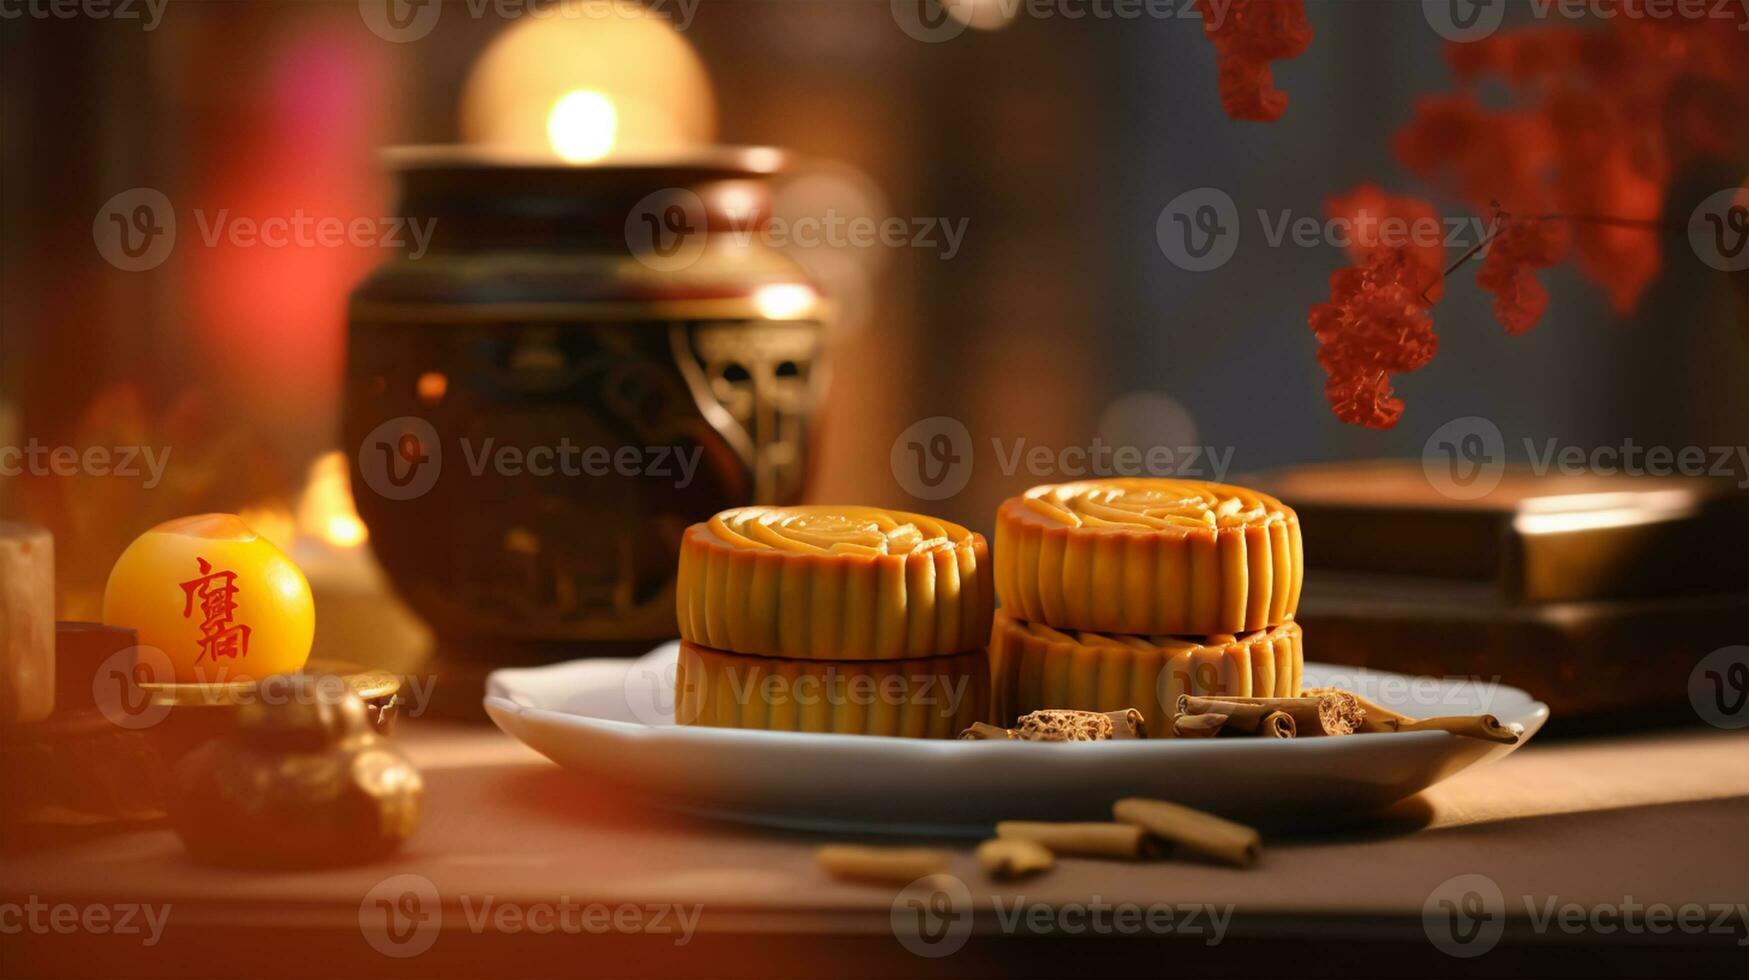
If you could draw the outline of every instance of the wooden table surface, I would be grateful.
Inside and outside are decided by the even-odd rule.
[[[917,957],[900,942],[895,888],[839,883],[817,871],[812,850],[829,838],[748,828],[672,815],[577,779],[490,728],[411,720],[396,737],[427,779],[424,825],[398,857],[369,867],[302,873],[253,873],[207,868],[188,861],[172,831],[154,826],[6,855],[0,901],[44,905],[168,904],[160,937],[8,927],[20,914],[0,907],[0,975],[424,976],[431,975],[1042,975],[1099,968],[1106,972],[1334,975],[1594,974],[1745,975],[1749,962],[1749,784],[1749,740],[1742,734],[1704,730],[1532,745],[1494,765],[1461,773],[1364,828],[1268,842],[1260,867],[1246,871],[1182,862],[1131,864],[1069,858],[1045,876],[1006,886],[987,881],[963,841],[930,842],[954,851],[952,871],[971,895],[970,940],[947,957]],[[1477,961],[1449,956],[1431,942],[1422,909],[1452,891],[1456,875],[1481,875],[1500,891],[1502,940]],[[1611,927],[1621,911],[1661,904],[1707,906],[1708,932]],[[1571,906],[1612,916],[1569,927],[1539,917]],[[388,938],[384,905],[420,897]],[[1135,923],[1165,905],[1178,915],[1173,931]]]

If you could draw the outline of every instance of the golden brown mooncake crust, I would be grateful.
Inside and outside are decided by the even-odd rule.
[[[993,570],[985,538],[959,525],[912,513],[860,506],[739,507],[687,528],[682,541],[677,586],[677,616],[682,639],[704,646],[732,652],[803,659],[860,660],[930,657],[981,649],[988,640],[993,604]]]
[[[1066,630],[1195,636],[1250,632],[1289,622],[1297,608],[1305,570],[1298,517],[1274,497],[1241,487],[1198,481],[1139,478],[1084,481],[1035,487],[999,506],[996,530],[996,588],[1003,605],[1016,617]]]
[[[952,739],[972,723],[986,720],[989,710],[990,661],[984,649],[940,657],[895,660],[831,661],[763,657],[729,653],[682,641],[676,684],[676,724],[778,731]]]
[[[1011,725],[1018,716],[1043,709],[1064,708],[1104,712],[1133,707],[1142,712],[1150,737],[1171,737],[1171,718],[1180,694],[1279,697],[1299,695],[1304,660],[1301,628],[1292,622],[1242,635],[1195,637],[1112,635],[1062,630],[1013,618],[998,610],[991,643],[992,707],[997,724]]]

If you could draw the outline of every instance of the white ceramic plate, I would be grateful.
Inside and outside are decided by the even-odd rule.
[[[1382,809],[1475,764],[1503,756],[1516,748],[1437,732],[1358,735],[1338,738],[1162,740],[1052,744],[799,734],[672,725],[673,689],[678,644],[667,643],[639,660],[581,660],[538,668],[497,670],[489,676],[484,706],[499,728],[586,779],[611,784],[673,809],[748,822],[797,828],[909,833],[979,833],[999,819],[1108,819],[1111,801],[1133,795],[1165,799],[1282,829],[1362,816]],[[1489,713],[1523,728],[1522,746],[1548,719],[1547,706],[1515,688],[1474,680],[1447,681],[1307,663],[1304,674],[1307,686],[1338,685],[1413,717]]]

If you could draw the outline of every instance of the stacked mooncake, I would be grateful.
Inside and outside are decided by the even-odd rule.
[[[1151,733],[1167,734],[1178,695],[1295,696],[1300,690],[1303,659],[1300,628],[1293,621],[1304,575],[1301,536],[1295,513],[1275,498],[1241,487],[1195,481],[1143,478],[1098,480],[1035,487],[1003,503],[996,514],[996,587],[1004,608],[995,621],[991,645],[994,715],[1008,719],[1045,707],[1106,711],[1132,707],[1142,710]]]
[[[677,723],[781,731],[949,738],[989,714],[990,663],[984,648],[992,629],[993,578],[987,541],[962,526],[916,514],[859,506],[757,507],[732,509],[688,529],[683,537],[677,582],[677,612],[682,642],[676,693]]]

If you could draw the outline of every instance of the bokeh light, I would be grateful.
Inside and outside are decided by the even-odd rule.
[[[708,76],[695,50],[666,19],[629,4],[613,4],[611,16],[553,16],[518,20],[492,41],[472,68],[460,102],[460,132],[464,141],[514,155],[556,157],[573,162],[588,162],[611,157],[655,156],[716,141],[716,106]]]
[[[548,117],[547,132],[551,148],[561,158],[574,163],[592,162],[607,156],[614,146],[618,127],[618,113],[611,99],[600,92],[589,89],[578,89],[565,94],[554,105]]]

